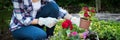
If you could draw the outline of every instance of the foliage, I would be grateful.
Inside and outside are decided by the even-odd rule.
[[[0,23],[1,21],[0,26],[0,40],[13,40],[10,32],[9,31],[9,24],[12,12],[13,7],[12,6],[11,0],[1,0],[0,3]]]
[[[65,33],[66,36],[67,34],[66,38],[67,36],[67,39],[74,40],[72,39],[76,40],[79,40],[80,39],[80,35],[78,34],[79,33],[74,30],[72,29],[74,29],[71,21],[67,19],[62,23],[62,27]]]
[[[56,0],[56,2],[57,2],[59,6],[63,7],[69,11],[71,13],[78,13],[80,11],[81,7],[86,6],[90,6],[95,7],[95,0]]]
[[[98,33],[99,37],[100,40],[120,40],[119,36],[120,38],[120,34],[118,33],[120,33],[119,29],[120,31],[119,25],[120,27],[119,23],[120,25],[120,22],[113,21],[109,21],[99,20],[97,18],[93,18],[93,22],[91,23],[90,30],[91,30]],[[56,34],[49,39],[54,40],[69,40],[67,38],[69,37],[65,37],[68,35],[65,35],[65,33],[61,26],[61,23],[65,20],[61,20],[61,21],[57,23],[54,34]],[[77,33],[81,33],[85,31],[84,30],[80,28],[75,25],[74,24],[74,29],[72,30],[79,32]]]
[[[0,10],[3,10],[7,9],[7,11],[11,11],[12,9],[12,4],[11,0],[1,0],[0,3]],[[0,12],[1,12],[2,11],[0,11]]]
[[[102,40],[120,40],[119,36],[120,38],[120,33],[119,35],[120,31],[118,30],[120,30],[119,26],[120,28],[120,22],[112,21],[108,21],[100,20],[102,21],[96,20],[95,19],[91,25],[91,30],[92,30],[98,33],[99,34],[99,38]]]
[[[101,11],[108,11],[114,13],[112,12],[116,13],[119,13],[120,12],[119,8],[120,10],[120,0],[101,0]]]
[[[83,7],[81,11],[80,10],[79,14],[82,14],[81,17],[89,20],[93,20],[92,19],[95,15],[96,14],[95,9],[94,7]]]
[[[63,7],[68,10],[69,10],[70,13],[78,13],[80,11],[81,7],[86,6],[90,6],[95,7],[96,6],[96,2],[95,1],[97,0],[55,0],[58,4],[59,6]],[[102,12],[106,11],[113,12],[117,13],[120,12],[120,2],[119,4],[120,0],[101,0],[101,9],[98,11],[104,11]],[[12,8],[12,4],[11,0],[1,0],[0,3],[0,10],[6,9],[11,10],[12,10],[11,6]]]
[[[51,37],[50,40],[66,40],[70,39],[66,34],[66,29],[63,29],[62,26],[62,22],[65,20],[60,20],[57,24],[54,32],[54,36]],[[72,31],[76,31],[76,32],[80,33],[84,32],[84,30],[79,28],[80,27],[76,27],[76,25],[74,25]],[[76,35],[76,37],[77,37],[77,36]]]
[[[96,5],[96,0],[56,0],[56,1],[60,6],[64,7],[64,8],[69,10],[69,12],[75,12],[75,13],[80,11],[81,7],[86,6],[90,6],[95,7]],[[101,2],[101,9],[99,11],[105,12],[106,11],[114,13],[112,12],[116,13],[119,13],[120,11],[120,2],[119,4],[120,0],[100,0]]]

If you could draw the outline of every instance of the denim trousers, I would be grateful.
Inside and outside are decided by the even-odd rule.
[[[47,36],[47,35],[45,31],[35,26],[25,26],[12,32],[13,37],[17,40],[45,40]]]
[[[23,27],[12,32],[13,37],[17,40],[43,40],[47,38],[48,36],[52,36],[54,31],[55,26],[54,26],[51,28],[46,27],[46,33],[43,29],[44,26],[34,25],[31,26],[31,25],[27,26],[23,26]],[[45,5],[43,7],[42,6],[40,10],[38,10],[36,17],[36,18],[43,17],[43,18],[48,17],[58,18],[59,14],[59,6],[54,2],[56,1],[52,1],[50,2],[49,2]]]
[[[43,18],[50,17],[58,19],[56,18],[58,18],[60,14],[59,13],[59,7],[56,3],[55,1],[50,1],[52,2],[48,2],[45,6],[41,7],[40,11],[39,9],[36,15],[36,18],[43,17]],[[47,37],[52,36],[54,31],[55,26],[54,26],[51,28],[46,27],[46,29]],[[42,28],[44,27],[42,25],[42,27],[38,25],[36,25],[37,27]]]

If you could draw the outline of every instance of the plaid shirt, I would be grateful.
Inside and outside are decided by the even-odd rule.
[[[33,8],[31,0],[12,0],[13,5],[14,9],[13,8],[13,13],[10,24],[10,30],[13,31],[22,27],[22,26],[26,26],[30,25],[31,22],[34,18],[32,15]],[[43,6],[44,5],[46,4],[46,2],[50,1],[54,1],[52,0],[46,0],[45,2],[45,0],[41,2]]]
[[[33,8],[31,0],[12,0],[13,5],[14,9],[13,8],[13,13],[10,24],[10,30],[13,31],[17,29],[21,28],[21,26],[25,26],[30,25],[31,22],[34,18],[32,15]],[[42,3],[44,2],[43,0]],[[43,3],[43,5],[44,5],[44,4]]]

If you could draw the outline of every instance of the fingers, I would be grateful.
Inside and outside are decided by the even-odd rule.
[[[58,22],[53,21],[55,22],[53,22],[49,24],[49,28],[52,28],[54,26],[56,26],[54,25]]]
[[[55,26],[55,24],[59,21],[55,18],[48,17],[46,21],[45,26],[49,27],[47,28],[53,28],[51,27]]]

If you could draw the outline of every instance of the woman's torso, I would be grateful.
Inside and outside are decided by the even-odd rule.
[[[36,15],[38,10],[41,8],[41,0],[36,1],[38,2],[32,2],[33,10],[32,16],[35,18]],[[32,1],[33,0],[31,0],[31,1]]]

